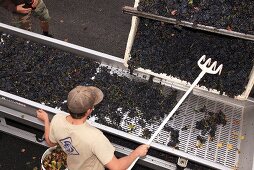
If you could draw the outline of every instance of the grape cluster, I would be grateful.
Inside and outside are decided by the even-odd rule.
[[[250,74],[253,66],[254,56],[254,42],[246,40],[205,32],[183,27],[180,29],[171,24],[167,24],[157,21],[141,18],[134,42],[130,53],[129,68],[131,70],[141,67],[145,69],[149,69],[156,73],[164,73],[188,82],[192,83],[201,71],[197,64],[197,62],[201,56],[205,55],[213,61],[218,61],[218,64],[223,64],[222,75],[214,75],[206,74],[199,83],[200,86],[204,86],[210,89],[215,89],[231,97],[240,95],[245,91],[245,87],[248,83]]]
[[[167,124],[166,124],[164,128],[164,130],[170,133],[170,140],[167,145],[173,147],[177,149],[179,149],[178,144],[180,143],[179,138],[179,130],[175,129],[171,127]]]
[[[199,130],[201,130],[201,135],[204,136],[207,134],[209,135],[209,139],[212,140],[214,139],[218,124],[219,125],[225,126],[227,122],[226,120],[226,116],[225,115],[221,110],[217,112],[212,112],[207,110],[205,105],[204,107],[199,110],[198,112],[201,112],[205,114],[206,116],[201,120],[196,122],[196,124],[195,128]]]
[[[60,146],[57,146],[50,154],[46,155],[42,162],[43,166],[46,170],[65,170],[67,167],[67,154],[62,150]]]
[[[238,32],[250,34],[254,35],[254,17],[253,13],[254,9],[254,2],[249,0],[236,0],[232,1],[218,0],[140,0],[138,10],[158,15],[177,19],[178,20],[188,21],[196,24],[198,23],[204,25],[212,26],[217,28],[224,29],[232,30]]]
[[[123,76],[119,76],[115,73],[111,74],[109,69],[106,67],[100,67],[100,71],[96,75],[94,79],[84,83],[95,86],[100,88],[105,94],[104,99],[96,108],[93,113],[98,117],[97,123],[98,122],[102,124],[107,124],[112,127],[119,129],[121,129],[120,123],[123,118],[124,113],[128,113],[128,117],[135,119],[135,125],[140,125],[143,129],[148,124],[157,124],[163,120],[165,116],[169,113],[176,103],[177,91],[172,89],[169,93],[165,94],[163,92],[166,87],[157,83],[153,83],[152,78],[148,81],[142,81],[136,79],[135,77],[133,78]],[[144,130],[144,134],[147,138],[151,133],[148,129],[148,131]],[[110,119],[111,123],[106,121],[105,117]],[[132,126],[133,128],[136,126]]]
[[[27,40],[16,36],[4,34],[0,34],[0,36],[3,42],[0,45],[0,56],[1,60],[0,69],[0,89],[7,92],[41,103],[44,103],[49,106],[54,107],[60,107],[60,105],[67,97],[68,92],[73,88],[90,78],[96,73],[96,68],[100,65],[93,61],[79,57],[71,53],[66,52],[33,42]]]
[[[128,116],[136,120],[135,124],[144,128],[148,124],[159,123],[168,114],[176,103],[177,91],[157,83],[153,83],[152,75],[148,81],[142,80],[134,76],[126,77],[119,76],[115,73],[111,74],[109,68],[105,67],[99,67],[99,63],[75,55],[71,53],[66,52],[33,42],[11,35],[1,34],[2,43],[0,44],[1,48],[0,53],[1,62],[0,69],[0,78],[1,80],[0,89],[7,92],[53,107],[57,107],[64,111],[68,111],[65,101],[68,93],[72,88],[78,85],[90,85],[95,86],[101,89],[105,95],[104,99],[96,108],[94,113],[98,118],[98,122],[110,126],[114,128],[121,129],[120,124],[123,118],[123,114],[128,112]],[[166,89],[169,91],[166,95],[162,92]],[[104,119],[110,118],[110,123]],[[135,125],[131,126],[135,129]],[[151,134],[145,134],[148,136]]]

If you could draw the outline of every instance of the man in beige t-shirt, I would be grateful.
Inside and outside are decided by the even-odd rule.
[[[101,131],[90,125],[86,121],[88,117],[92,112],[94,106],[101,102],[103,98],[103,94],[101,90],[95,87],[91,86],[78,86],[70,91],[68,95],[67,102],[68,108],[70,115],[58,114],[55,115],[50,124],[48,116],[46,112],[42,110],[37,110],[37,117],[43,121],[45,125],[45,140],[49,146],[54,146],[58,143],[67,154],[67,164],[69,170],[105,170],[104,166],[105,167],[111,170],[122,170],[127,169],[136,158],[140,157],[145,156],[148,150],[149,146],[147,145],[141,145],[134,150],[130,155],[123,157],[119,159],[115,157],[114,153],[115,149],[109,141],[104,135]]]

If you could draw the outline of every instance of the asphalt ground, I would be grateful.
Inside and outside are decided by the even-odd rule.
[[[0,131],[0,170],[40,170],[40,160],[42,155],[45,151],[47,148],[43,146],[33,143],[27,141],[8,134],[6,134]]]
[[[49,9],[49,13],[51,17],[50,26],[50,33],[57,39],[67,41],[71,43],[102,52],[118,57],[123,58],[129,33],[131,25],[131,16],[126,14],[122,14],[122,7],[127,5],[132,7],[134,4],[134,0],[91,0],[87,1],[83,0],[78,0],[74,1],[66,0],[59,1],[53,0],[44,0],[47,7]],[[0,7],[0,22],[5,23],[11,25],[12,15],[13,14]],[[32,31],[39,33],[41,32],[37,18],[32,18]]]

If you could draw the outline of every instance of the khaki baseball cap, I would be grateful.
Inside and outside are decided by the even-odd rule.
[[[91,109],[96,105],[101,102],[104,96],[102,91],[98,88],[93,86],[77,86],[69,92],[68,96],[67,101],[68,108],[70,112],[78,114],[80,113],[84,113],[89,109]]]

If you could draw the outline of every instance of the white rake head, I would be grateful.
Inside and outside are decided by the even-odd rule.
[[[207,61],[206,58],[206,56],[204,55],[198,60],[197,64],[198,62],[198,66],[203,70],[201,71],[205,71],[206,73],[215,74],[219,73],[220,76],[222,70],[223,64],[219,65],[218,69],[217,67],[216,69],[217,63],[217,61],[214,61],[211,65],[211,59],[210,57]]]

